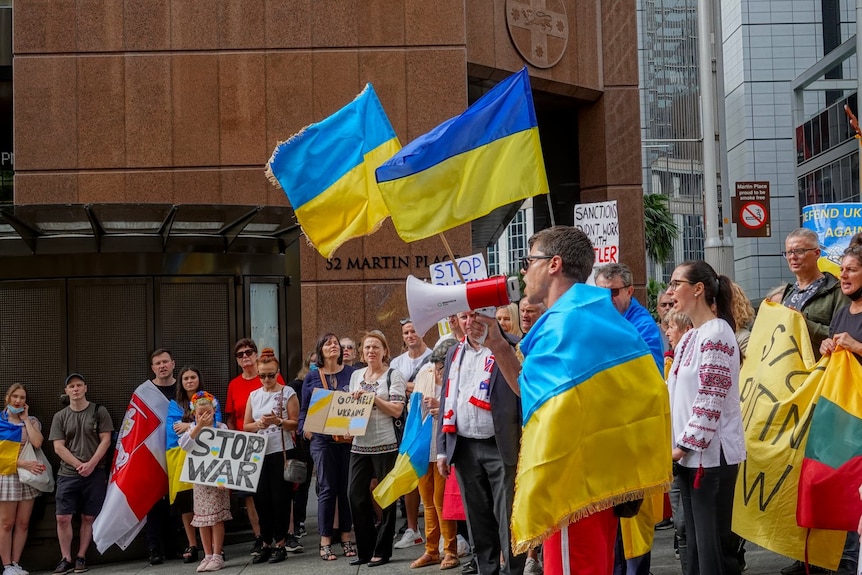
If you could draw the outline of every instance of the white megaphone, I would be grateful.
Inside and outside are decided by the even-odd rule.
[[[406,299],[410,317],[418,334],[424,334],[438,321],[454,314],[482,308],[502,306],[521,298],[518,280],[514,277],[497,276],[486,279],[470,281],[465,284],[439,286],[424,282],[411,275],[407,277],[406,290]]]

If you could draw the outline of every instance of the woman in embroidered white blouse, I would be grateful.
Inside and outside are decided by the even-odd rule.
[[[671,404],[673,458],[678,464],[681,492],[688,542],[687,553],[689,572],[704,575],[740,574],[740,567],[736,555],[738,539],[731,530],[734,489],[739,464],[746,458],[741,415],[739,383],[740,354],[736,340],[732,306],[733,295],[730,278],[718,275],[705,261],[688,261],[674,270],[667,292],[673,298],[675,310],[687,313],[694,327],[684,335],[678,345],[668,381]]]
[[[398,453],[398,445],[394,425],[405,407],[406,395],[406,381],[400,371],[388,367],[390,354],[387,340],[381,332],[374,330],[362,337],[362,356],[368,367],[354,371],[351,377],[350,390],[356,398],[365,393],[374,393],[374,407],[364,436],[354,438],[349,465],[348,496],[353,519],[358,556],[349,564],[354,565],[366,563],[371,567],[387,564],[392,554],[396,517],[396,509],[394,504],[383,510],[380,526],[375,531],[374,524],[375,515],[370,490],[372,477],[383,479],[394,466]]]

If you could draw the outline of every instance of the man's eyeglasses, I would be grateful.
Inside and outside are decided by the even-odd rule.
[[[242,350],[235,353],[235,357],[238,359],[244,357],[250,357],[256,353],[256,351],[251,349],[245,349],[247,350]]]
[[[554,255],[529,255],[521,258],[521,269],[525,271],[530,267],[532,261],[539,260],[548,260],[553,259]]]
[[[788,259],[792,256],[800,257],[804,256],[807,252],[812,251],[818,250],[820,248],[799,248],[797,249],[789,250],[781,252],[782,256],[786,259]]]
[[[696,283],[689,280],[671,280],[668,285],[668,291],[675,291],[683,284],[688,284],[693,285]]]
[[[277,372],[273,373],[260,373],[258,374],[261,380],[276,379],[277,377]]]

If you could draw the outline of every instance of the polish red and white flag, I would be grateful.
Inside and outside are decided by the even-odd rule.
[[[115,543],[125,551],[145,524],[147,514],[154,504],[168,492],[168,480],[166,460],[166,438],[165,425],[169,402],[150,380],[140,385],[133,393],[119,432],[107,493],[103,506],[93,525],[93,539],[99,552],[103,553]]]

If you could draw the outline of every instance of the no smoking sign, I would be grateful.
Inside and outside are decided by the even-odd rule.
[[[771,237],[769,208],[770,198],[770,183],[766,180],[756,182],[736,182],[736,195],[732,199],[732,206],[733,220],[737,225],[737,237]]]

